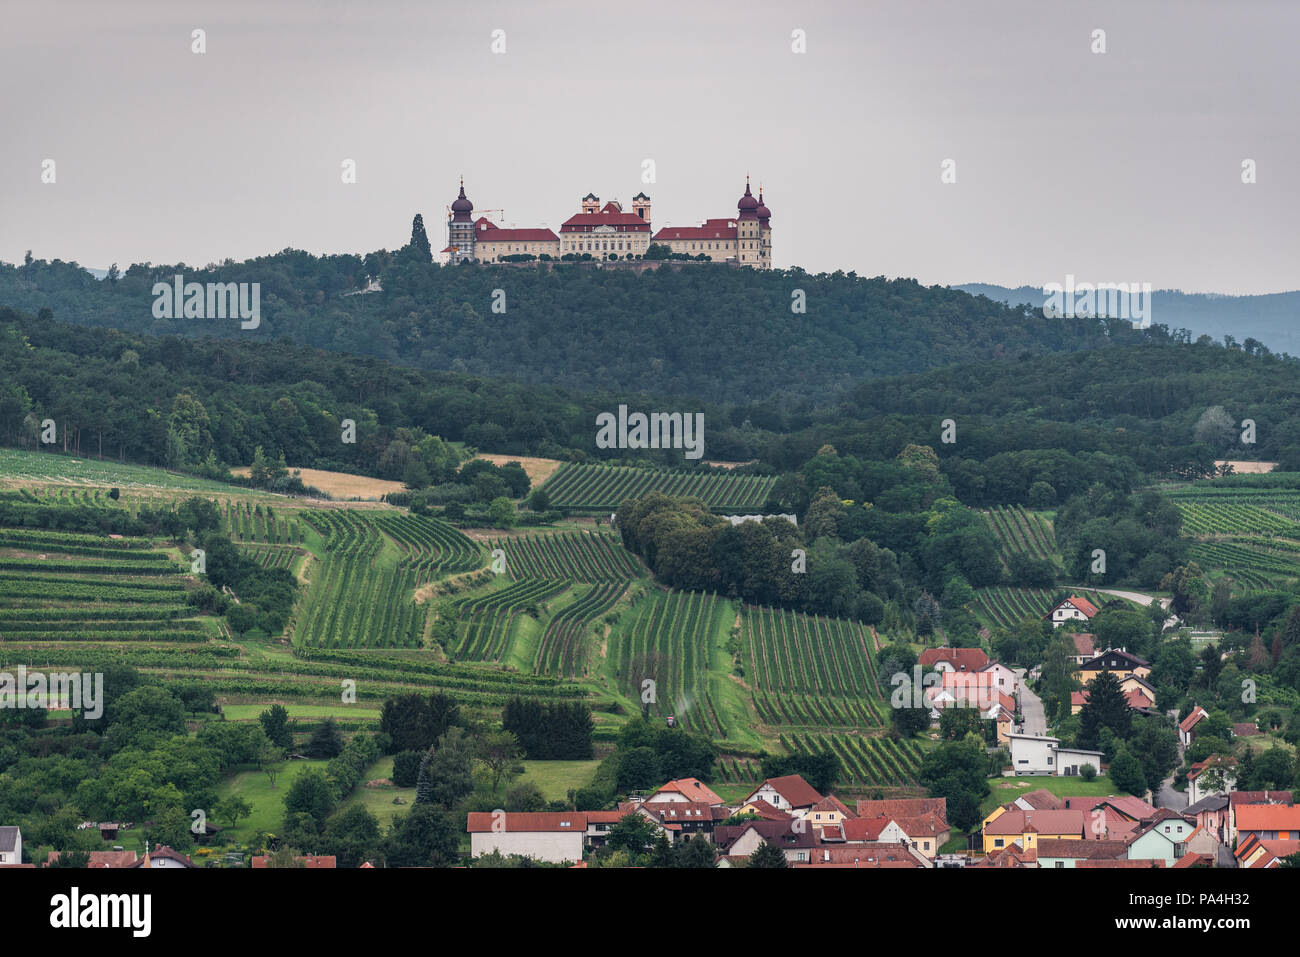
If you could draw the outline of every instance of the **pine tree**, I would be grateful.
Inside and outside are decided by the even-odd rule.
[[[783,852],[777,846],[770,844],[764,839],[750,857],[747,866],[751,868],[788,868],[789,864]]]
[[[413,219],[410,247],[420,262],[432,262],[431,246],[425,230],[422,215],[417,213]]]

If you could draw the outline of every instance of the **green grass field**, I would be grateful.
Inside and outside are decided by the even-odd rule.
[[[210,822],[225,829],[221,835],[222,842],[246,842],[258,831],[274,833],[281,829],[284,815],[284,798],[296,778],[310,768],[323,768],[329,763],[324,760],[304,759],[282,762],[276,775],[274,788],[265,772],[256,769],[241,771],[225,778],[218,787],[218,799],[223,800],[232,795],[238,795],[254,807],[250,817],[242,818],[234,830],[230,830],[228,821],[209,817]]]

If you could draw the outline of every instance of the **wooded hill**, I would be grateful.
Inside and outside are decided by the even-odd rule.
[[[74,263],[36,261],[16,266],[0,263],[0,304],[37,314],[47,308],[60,321],[159,335],[210,336],[258,341],[285,338],[318,348],[378,357],[426,370],[451,370],[591,391],[617,383],[626,390],[740,403],[778,396],[824,399],[864,378],[918,372],[959,362],[1093,349],[1112,344],[1144,342],[1150,335],[1119,321],[1045,319],[1033,311],[906,279],[862,278],[852,273],[808,274],[799,269],[759,271],[708,264],[681,264],[642,274],[576,263],[440,267],[402,252],[318,257],[287,249],[271,256],[213,267],[134,265],[101,281]],[[243,331],[235,319],[154,319],[152,286],[181,274],[187,282],[260,282],[261,326]],[[370,270],[382,276],[383,292],[354,295]],[[806,297],[806,313],[792,310],[797,289]]]

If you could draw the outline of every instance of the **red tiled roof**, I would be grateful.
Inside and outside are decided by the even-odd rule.
[[[479,232],[476,237],[477,243],[520,242],[559,242],[559,237],[548,228],[510,228],[494,227]]]
[[[821,801],[822,797],[801,775],[794,774],[766,779],[756,792],[764,786],[770,786],[788,802],[793,808],[810,807]]]
[[[1065,803],[1061,798],[1044,788],[1040,788],[1017,797],[1017,801],[1023,801],[1029,804],[1031,808],[1042,810],[1057,810],[1065,808]]]
[[[821,866],[894,867],[923,868],[924,864],[899,843],[860,843],[850,845],[816,848],[810,853],[808,862],[799,862],[798,866]]]
[[[1037,854],[1036,850],[1026,850],[1015,843],[1004,848],[989,852],[983,859],[972,862],[969,866],[974,867],[995,867],[999,868],[1036,866]]]
[[[737,236],[737,227],[734,219],[721,218],[723,219],[707,219],[700,227],[663,227],[653,237],[654,241],[665,240],[734,240]]]
[[[130,867],[137,859],[136,851],[90,851],[87,867],[91,869],[112,869]],[[56,850],[48,852],[47,861],[47,866],[52,866],[61,858],[61,852]]]
[[[837,798],[833,795],[828,795],[810,809],[814,812],[837,812],[850,819],[856,817],[855,813],[852,811]]]
[[[1300,806],[1284,804],[1243,804],[1236,807],[1236,826],[1239,831],[1300,831]]]
[[[1081,810],[1025,810],[1016,809],[1007,811],[991,822],[984,826],[984,835],[1015,835],[1032,832],[1050,834],[1072,835],[1077,834],[1082,838],[1087,835],[1085,813]]]
[[[907,817],[915,817],[928,812],[934,812],[946,827],[946,798],[908,798],[904,799],[861,800],[857,801],[857,813],[860,818],[878,817],[883,816],[888,818]]]
[[[626,213],[607,211],[596,213],[580,213],[570,217],[561,226],[560,233],[587,233],[599,226],[614,226],[618,232],[649,232],[650,224],[635,213]]]
[[[868,818],[860,817],[856,819],[844,821],[842,825],[844,841],[852,843],[876,842],[884,828],[888,826],[892,818],[884,816],[876,816]]]
[[[1073,633],[1066,636],[1072,640],[1076,653],[1081,656],[1092,657],[1095,655],[1095,636],[1090,633]]]
[[[1191,730],[1195,725],[1208,716],[1208,712],[1203,708],[1199,706],[1195,706],[1188,716],[1181,721],[1179,725],[1180,730],[1187,732]]]
[[[1231,756],[1222,756],[1214,754],[1201,761],[1194,764],[1190,767],[1186,776],[1189,781],[1198,778],[1209,767],[1211,762],[1216,758],[1222,757],[1223,761],[1223,765],[1227,768],[1235,767],[1237,763],[1236,759]]]
[[[1073,606],[1090,618],[1098,615],[1099,609],[1087,599],[1075,596],[1071,596],[1068,600]]]
[[[630,813],[635,813],[635,808],[630,807],[625,810],[621,809],[612,811],[592,811],[582,812],[586,814],[588,827],[594,824],[615,824]]]
[[[1214,866],[1215,860],[1213,855],[1188,852],[1173,865],[1174,868],[1187,868],[1202,864],[1209,866]]]
[[[671,780],[657,790],[648,801],[653,801],[658,795],[666,793],[677,793],[685,797],[690,801],[715,805],[720,805],[724,803],[721,798],[698,778],[684,778]]]
[[[159,845],[146,853],[146,855],[133,863],[125,865],[130,868],[143,868],[146,862],[161,858],[176,861],[186,867],[195,867],[189,857],[180,853],[165,845]]]
[[[989,664],[989,660],[983,650],[978,648],[959,648],[941,647],[924,649],[918,660],[921,667],[929,669],[940,662],[948,662],[956,671],[978,672]]]
[[[1127,819],[1137,821],[1148,820],[1156,813],[1157,809],[1145,801],[1133,795],[1120,795],[1096,799],[1092,799],[1092,808],[1105,807],[1114,808]]]
[[[467,823],[467,833],[486,833],[495,831],[516,832],[584,832],[587,827],[587,812],[506,812],[499,815],[494,812],[469,812]],[[495,828],[494,823],[498,818],[500,822]]]
[[[1293,792],[1289,790],[1281,791],[1266,791],[1232,791],[1229,795],[1230,804],[1235,808],[1240,805],[1247,804],[1293,804]]]
[[[1254,722],[1246,722],[1242,723],[1234,723],[1232,726],[1232,732],[1234,736],[1242,737],[1258,735],[1260,732],[1257,726]]]
[[[1037,853],[1040,858],[1115,859],[1126,855],[1128,842],[1121,840],[1058,839],[1048,838],[1037,841]]]
[[[745,803],[750,810],[761,818],[769,820],[787,820],[792,819],[792,815],[774,806],[763,799],[756,799]]]
[[[723,820],[730,816],[729,810],[724,807],[701,802],[657,802],[653,804],[643,804],[642,809],[663,823],[679,823],[693,821],[712,821]]]

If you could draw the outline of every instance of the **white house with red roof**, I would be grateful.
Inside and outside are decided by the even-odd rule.
[[[923,649],[918,659],[918,663],[923,669],[941,672],[979,672],[988,666],[990,660],[981,648],[966,648],[938,647]]]
[[[669,781],[646,799],[645,803],[676,802],[703,804],[707,806],[722,806],[724,803],[722,799],[698,778],[682,778]]]
[[[1050,619],[1054,628],[1058,627],[1072,621],[1089,621],[1099,613],[1099,609],[1092,603],[1086,599],[1076,596],[1070,596],[1053,607],[1044,617]]]
[[[795,774],[767,779],[745,799],[745,804],[760,799],[778,809],[802,818],[823,800],[823,796],[814,789],[801,775]]]
[[[1185,747],[1190,746],[1195,737],[1195,727],[1203,720],[1208,717],[1208,712],[1201,706],[1195,705],[1189,714],[1179,724],[1178,734],[1180,743]]]
[[[469,812],[466,828],[471,837],[471,854],[476,857],[496,851],[505,856],[515,854],[553,863],[581,861],[588,828],[587,812],[501,812]]]

